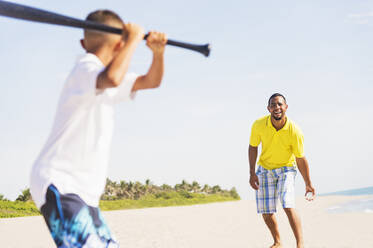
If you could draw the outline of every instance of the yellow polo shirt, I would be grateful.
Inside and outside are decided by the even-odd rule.
[[[270,115],[257,119],[252,126],[250,141],[250,146],[257,147],[262,142],[262,149],[258,163],[266,169],[274,169],[286,166],[293,166],[295,163],[295,157],[299,158],[304,157],[304,150],[303,146],[304,140],[302,132],[298,126],[287,117],[286,125],[281,129],[277,131],[272,124]]]

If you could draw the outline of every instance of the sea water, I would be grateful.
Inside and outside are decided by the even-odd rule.
[[[345,191],[336,192],[322,195],[345,195],[354,196],[367,195],[368,197],[363,199],[355,200],[347,202],[337,205],[330,207],[326,210],[330,213],[336,213],[357,212],[361,212],[369,214],[373,214],[373,187],[367,187],[369,188],[364,188]]]

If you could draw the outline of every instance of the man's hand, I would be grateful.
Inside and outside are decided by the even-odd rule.
[[[306,185],[306,190],[305,188],[306,193],[305,191],[306,200],[311,201],[315,198],[316,192],[315,194],[315,190],[312,185]],[[309,193],[312,193],[312,197],[307,197],[308,192]]]
[[[249,158],[250,172],[250,183],[251,187],[255,190],[258,190],[259,188],[259,180],[255,172],[256,161],[258,152],[258,147],[256,147],[249,145],[248,154]]]
[[[299,170],[304,180],[306,186],[306,190],[305,195],[307,200],[313,200],[315,196],[316,195],[315,190],[312,185],[310,177],[308,161],[307,161],[306,157],[302,157],[300,158],[296,158],[296,162]],[[312,197],[307,197],[307,195],[308,193],[312,193]]]
[[[259,180],[256,174],[254,174],[250,176],[250,183],[251,187],[255,190],[258,190],[259,188]]]
[[[147,38],[146,45],[152,50],[153,54],[163,54],[167,40],[167,35],[163,33],[151,31],[150,33],[149,31],[149,35]]]
[[[140,26],[136,24],[132,23],[125,23],[127,24],[123,24],[123,40],[126,42],[140,42],[144,37],[144,29]]]

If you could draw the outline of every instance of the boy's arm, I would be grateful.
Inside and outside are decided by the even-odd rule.
[[[167,40],[166,34],[155,32],[150,32],[146,43],[148,47],[152,50],[153,54],[153,58],[152,63],[147,74],[140,76],[136,79],[135,83],[132,89],[132,92],[139,90],[145,89],[156,88],[160,86],[162,80],[164,69],[164,51]]]
[[[305,195],[309,192],[311,192],[315,197],[315,190],[312,185],[310,177],[309,169],[309,165],[307,159],[304,157],[300,157],[302,158],[296,158],[296,162],[299,170],[304,180],[306,187],[306,191]]]
[[[128,70],[129,65],[134,52],[139,43],[143,40],[144,34],[143,30],[139,25],[128,23],[124,25],[124,30],[126,30],[123,35],[124,44],[119,50],[117,54],[101,73],[97,76],[97,89],[103,89],[115,87],[119,86]]]

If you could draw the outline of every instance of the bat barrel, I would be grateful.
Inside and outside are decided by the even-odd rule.
[[[207,57],[209,56],[211,48],[210,49],[210,44],[200,45],[193,44],[176,41],[172,40],[168,40],[167,43],[169,45],[180,47],[195,51],[201,53]]]
[[[23,5],[5,1],[0,0],[0,15],[3,16],[19,19],[44,23],[60,25],[80,28],[89,29],[113,33],[118,34],[122,34],[122,29],[119,29],[95,22],[83,20],[78,19],[43,10]],[[170,45],[183,48],[202,53],[207,57],[210,52],[210,44],[203,45],[199,45],[191,44],[183,42],[171,40],[166,41],[168,45]],[[143,38],[146,39],[148,35]]]

